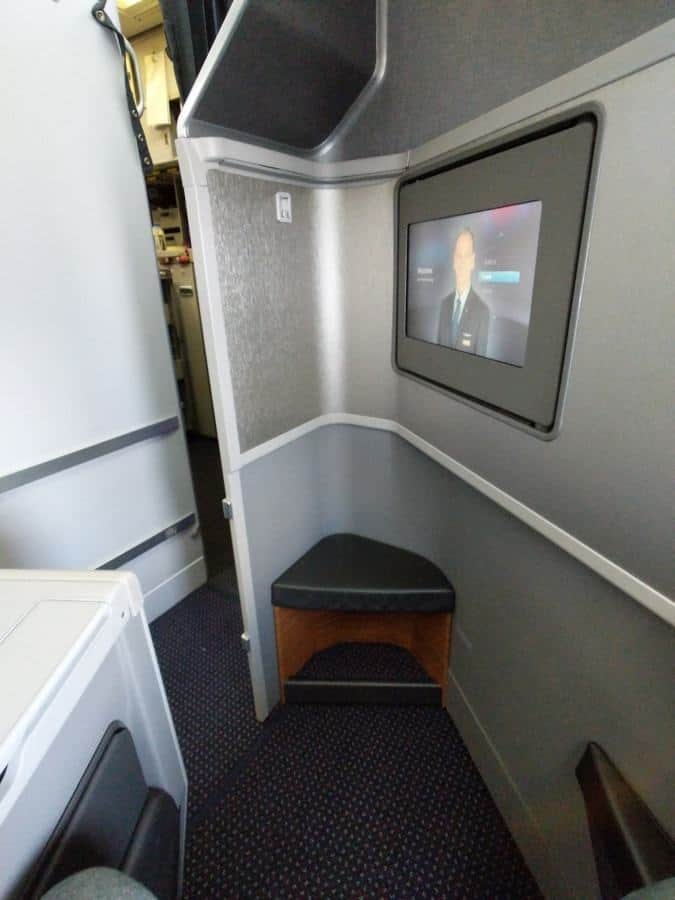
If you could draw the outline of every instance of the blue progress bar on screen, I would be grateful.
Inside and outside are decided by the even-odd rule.
[[[520,281],[520,271],[487,271],[481,270],[478,274],[480,283],[518,284]]]

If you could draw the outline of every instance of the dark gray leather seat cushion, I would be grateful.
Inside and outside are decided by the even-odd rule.
[[[378,612],[453,612],[455,603],[454,589],[440,569],[428,560],[412,552],[354,534],[335,534],[321,540],[276,580],[272,586],[272,602],[275,606],[302,609]]]

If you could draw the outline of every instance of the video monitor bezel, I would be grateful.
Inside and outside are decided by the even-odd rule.
[[[403,373],[415,376],[546,433],[554,427],[567,342],[598,127],[598,117],[592,109],[461,159],[402,177],[396,191],[397,239],[395,367]],[[410,337],[406,333],[407,310],[408,238],[410,224],[466,215],[537,200],[543,202],[525,361],[522,367]]]

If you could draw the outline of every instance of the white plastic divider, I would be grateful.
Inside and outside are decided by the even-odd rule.
[[[261,721],[265,719],[274,705],[268,693],[264,670],[263,654],[259,631],[258,615],[256,609],[246,518],[239,469],[225,476],[227,495],[232,505],[234,515],[231,524],[231,532],[244,632],[248,636],[250,649],[248,656],[256,716]]]

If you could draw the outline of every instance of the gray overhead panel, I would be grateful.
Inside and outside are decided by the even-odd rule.
[[[223,27],[233,29],[223,57],[196,108],[193,117],[220,127],[249,141],[282,146],[303,152],[317,151],[328,140],[367,85],[374,81],[377,62],[377,34],[378,0],[249,0],[235,24],[231,12]]]
[[[670,19],[675,13],[675,0],[500,0],[388,0],[386,73],[368,102],[367,111],[342,131],[325,154],[333,160],[346,160],[405,151],[471,120],[586,63]]]

